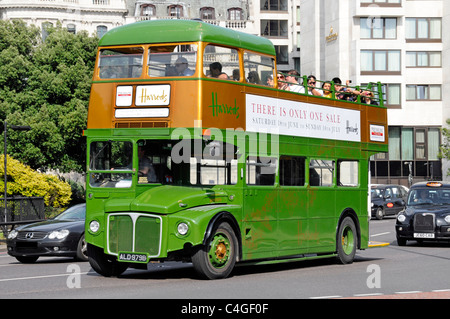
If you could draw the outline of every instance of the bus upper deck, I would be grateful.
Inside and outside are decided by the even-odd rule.
[[[333,98],[320,97],[280,90],[277,75],[274,45],[267,39],[226,29],[198,21],[174,20],[141,21],[114,29],[102,38],[99,45],[98,60],[94,75],[88,119],[88,129],[99,128],[161,128],[194,127],[196,123],[204,127],[227,128],[273,132],[278,132],[283,135],[294,135],[361,142],[375,146],[374,151],[383,151],[387,144],[387,112],[379,112],[379,108],[383,108],[383,96],[379,84],[369,88],[374,94],[379,106],[343,101]],[[299,78],[300,86],[307,86],[306,80]],[[334,98],[334,84],[331,89]]]

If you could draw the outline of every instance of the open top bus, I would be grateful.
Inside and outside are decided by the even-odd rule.
[[[357,249],[368,249],[369,194],[369,156],[388,150],[387,129],[387,112],[382,102],[381,84],[374,87],[380,105],[372,105],[290,92],[278,89],[274,46],[269,40],[197,21],[177,20],[156,20],[134,23],[111,30],[100,41],[89,106],[87,135],[88,151],[86,238],[90,263],[95,271],[105,276],[119,275],[130,266],[146,268],[148,263],[172,260],[192,262],[196,271],[204,278],[215,279],[228,277],[237,262],[258,264],[314,258],[337,257],[341,263],[352,263]]]

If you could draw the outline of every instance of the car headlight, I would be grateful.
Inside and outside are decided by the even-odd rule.
[[[402,223],[406,220],[406,216],[402,214],[400,214],[399,216],[398,214],[397,220]]]
[[[18,234],[18,231],[17,230],[13,230],[9,233],[7,238],[10,240],[12,240],[16,238]]]
[[[92,220],[89,225],[89,228],[92,233],[97,233],[100,228],[100,223],[96,220]]]
[[[444,219],[446,222],[450,224],[450,215],[447,215]]]
[[[69,230],[63,229],[65,230],[61,230],[53,231],[49,234],[48,238],[51,239],[58,239],[60,240],[66,238],[69,234],[70,233]]]
[[[182,222],[180,222],[177,227],[177,231],[180,235],[184,236],[188,233],[189,229],[189,227],[186,223]]]

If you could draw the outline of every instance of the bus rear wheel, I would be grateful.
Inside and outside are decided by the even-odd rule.
[[[340,263],[345,264],[352,264],[356,253],[357,243],[357,233],[355,223],[351,217],[345,217],[340,225],[337,236],[337,258]]]
[[[127,263],[122,263],[115,260],[113,256],[111,256],[104,254],[103,249],[89,244],[87,246],[88,259],[91,266],[96,272],[105,277],[118,276],[124,272],[128,267]]]
[[[192,262],[195,270],[202,278],[209,279],[220,279],[228,277],[234,267],[236,260],[238,245],[236,235],[232,228],[228,223],[224,222],[218,226],[206,245],[202,245],[192,256]]]

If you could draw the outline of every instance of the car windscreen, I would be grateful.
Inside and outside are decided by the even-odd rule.
[[[85,218],[86,210],[86,206],[84,205],[77,205],[69,208],[65,211],[54,218],[56,220],[84,220]]]
[[[432,204],[441,205],[450,204],[450,188],[417,188],[411,190],[408,197],[408,206],[422,205],[427,204]]]

